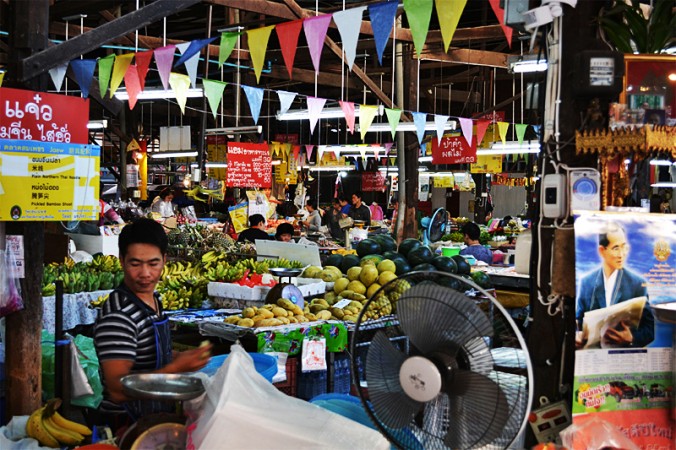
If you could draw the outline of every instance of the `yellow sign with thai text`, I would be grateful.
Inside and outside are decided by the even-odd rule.
[[[434,176],[433,179],[433,186],[436,188],[453,188],[454,184],[454,177],[452,176]]]
[[[472,163],[470,167],[470,173],[502,173],[502,159],[503,155],[477,155],[477,159],[476,163]]]

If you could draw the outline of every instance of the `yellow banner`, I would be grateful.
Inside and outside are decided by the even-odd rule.
[[[239,233],[248,228],[248,204],[243,204],[237,205],[228,209],[230,215],[231,221],[236,232]]]
[[[13,140],[0,140],[0,221],[52,221],[99,220],[99,175],[100,147],[89,145]]]
[[[437,176],[433,177],[433,186],[436,188],[453,188],[454,184],[454,177],[452,176],[444,176],[440,177]]]
[[[502,155],[477,155],[477,162],[471,164],[470,169],[471,173],[502,173]]]

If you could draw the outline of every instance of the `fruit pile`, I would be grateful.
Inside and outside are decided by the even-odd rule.
[[[63,263],[50,263],[44,267],[42,286],[42,296],[48,296],[55,295],[56,288],[53,281],[62,280],[64,284],[64,293],[68,294],[113,289],[122,281],[123,275],[121,266],[116,256],[97,254],[90,263],[76,262],[68,256]]]
[[[26,425],[26,434],[30,437],[37,440],[42,446],[56,448],[75,446],[81,444],[85,438],[93,433],[89,428],[81,424],[66,419],[59,414],[57,410],[61,403],[61,399],[52,399],[44,406],[38,409],[31,414]]]
[[[287,298],[279,298],[275,304],[269,304],[259,307],[256,306],[244,308],[240,315],[233,315],[226,318],[225,323],[247,328],[258,327],[266,327],[308,322],[320,319],[310,312],[308,305],[306,305],[304,310]]]

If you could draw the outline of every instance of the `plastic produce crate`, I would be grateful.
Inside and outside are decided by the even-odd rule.
[[[286,394],[293,397],[297,397],[297,392],[298,382],[297,378],[298,372],[298,357],[288,357],[285,365],[286,371],[286,381],[276,383],[272,383],[277,389]]]
[[[306,400],[310,400],[318,395],[327,393],[327,370],[320,371],[300,372],[298,379],[298,384],[297,397]]]
[[[351,391],[351,361],[348,353],[334,353],[333,362],[330,366],[329,373],[329,393],[349,394]]]

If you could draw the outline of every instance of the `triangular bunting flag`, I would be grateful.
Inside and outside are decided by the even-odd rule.
[[[473,129],[473,120],[468,118],[458,117],[461,127],[462,133],[466,141],[470,146],[472,145]]]
[[[276,31],[280,45],[281,52],[290,78],[292,77],[293,66],[297,49],[298,40],[301,29],[303,26],[303,19],[299,19],[294,21],[279,23],[281,24],[276,25]]]
[[[429,27],[430,20],[433,7],[433,2],[426,0],[403,0],[404,8],[413,39],[416,52],[418,57],[419,57],[424,46]]]
[[[478,144],[479,146],[483,139],[488,127],[490,124],[490,119],[478,119],[477,121],[476,119],[477,135],[477,146]]]
[[[373,144],[372,146],[374,153],[375,159],[378,160],[381,146],[378,144]]]
[[[389,158],[390,164],[390,166],[395,166],[396,164],[396,158]]]
[[[419,112],[412,112],[413,117],[419,143],[421,143],[424,137],[426,124],[427,113]]]
[[[363,13],[367,6],[362,6],[333,13],[333,19],[338,29],[340,35],[348,69],[351,70],[356,56],[356,51],[362,19]]]
[[[310,131],[312,135],[317,122],[319,118],[326,101],[327,100],[323,98],[311,97],[307,97],[307,101],[309,117],[310,121]]]
[[[540,129],[541,131],[541,125],[532,125],[533,130],[538,138],[538,139],[541,138]]]
[[[213,115],[214,119],[216,119],[218,108],[222,100],[224,90],[227,85],[227,82],[215,81],[216,80],[202,79],[205,96],[206,96]]]
[[[239,37],[243,33],[239,32],[228,31],[221,33],[221,39],[219,47],[219,64],[223,64],[229,57],[237,43]]]
[[[5,73],[6,72],[0,72],[0,86],[1,88],[4,79]]]
[[[284,152],[287,158],[287,160],[289,156],[292,148],[292,144],[290,143],[284,143],[283,146]]]
[[[168,46],[157,48],[153,51],[156,64],[163,87],[167,91],[169,88],[169,77],[176,47],[175,45],[168,45]]]
[[[199,53],[194,53],[188,58],[184,58],[184,57],[190,49],[192,42],[184,42],[186,43],[177,44],[176,47],[182,55],[178,60],[184,63],[193,88],[196,88],[196,84],[197,72],[199,61]],[[174,67],[178,66],[174,63]]]
[[[360,107],[359,121],[360,125],[360,132],[362,141],[364,140],[365,136],[373,121],[378,111],[378,106],[369,105],[365,105],[361,104]]]
[[[505,13],[504,8],[500,7],[501,0],[489,0],[490,5],[499,22],[502,29],[504,33],[510,48],[511,48],[512,41],[513,29],[505,24],[505,18],[504,20]]]
[[[187,97],[187,92],[190,87],[191,82],[189,76],[172,72],[169,75],[169,84],[174,92],[177,101],[180,107],[183,115],[184,114]]]
[[[135,64],[137,68],[138,77],[141,90],[145,90],[145,82],[153,54],[153,50],[147,50],[149,51],[137,52],[135,55]]]
[[[444,46],[444,51],[447,52],[462,13],[467,3],[467,0],[435,0],[436,10],[440,26],[440,29]]]
[[[328,27],[331,21],[332,15],[330,14],[323,15],[305,18],[303,22],[303,27],[314,68],[316,73],[319,73],[321,54]]]
[[[287,112],[292,104],[297,94],[292,92],[283,91],[279,90],[281,91],[277,91],[280,103],[280,109],[279,114],[283,114]]]
[[[366,147],[362,145],[360,146],[359,147],[359,151],[363,162],[364,161],[365,163],[366,159]]]
[[[354,133],[355,117],[355,106],[353,102],[339,101],[340,106],[345,115],[345,118],[348,129],[352,135]]]
[[[506,137],[509,126],[509,122],[497,122],[499,134],[501,140],[504,145],[506,142]]]
[[[528,124],[515,124],[515,128],[518,141],[519,145],[523,142],[526,130],[527,130]]]
[[[256,78],[258,84],[260,81],[260,77],[264,63],[267,46],[271,31],[275,27],[273,25],[246,31],[248,38],[249,48],[250,54]]]
[[[98,69],[99,89],[101,97],[103,98],[108,90],[111,73],[115,58],[115,54],[112,54],[98,60]]]
[[[401,118],[401,109],[392,108],[394,109],[389,108],[385,108],[385,112],[387,117],[388,122],[391,128],[391,134],[393,140],[395,138],[396,130]]]
[[[440,144],[445,130],[445,127],[448,121],[449,117],[450,116],[438,115],[434,115],[435,128],[436,128],[438,144]]]
[[[64,63],[49,70],[50,77],[57,91],[60,92],[61,90],[68,66],[68,63]]]
[[[281,151],[281,143],[277,142],[272,142],[271,145],[272,150],[270,151],[276,156],[278,156],[280,151]]]
[[[127,54],[117,55],[114,62],[109,94],[111,99],[117,90],[122,82],[129,66],[134,56],[134,53],[125,53]]]
[[[96,65],[96,60],[92,59],[75,59],[70,62],[75,78],[80,88],[83,97],[87,98],[89,94],[89,89],[92,82]]]
[[[264,91],[262,88],[257,88],[249,86],[243,85],[241,86],[245,93],[247,98],[254,122],[254,124],[257,124],[262,104]]]
[[[335,156],[336,160],[339,160],[341,151],[341,147],[339,146],[333,146],[332,149]]]
[[[209,44],[217,39],[219,37],[210,37],[212,38],[199,39],[191,41],[187,47],[182,53],[181,57],[174,63],[174,68],[179,67],[180,65],[185,63],[194,56],[199,54],[202,49]],[[186,43],[178,45],[182,46]]]
[[[309,163],[311,159],[314,149],[314,144],[306,144],[305,147],[305,149],[307,157],[307,162]]]
[[[323,156],[324,151],[326,146],[322,145],[319,145],[317,148],[318,152],[317,165],[320,165],[321,160]]]
[[[300,150],[300,146],[298,145],[294,145],[293,148],[292,153],[293,151],[293,157],[294,159],[298,164],[299,160]]]
[[[389,39],[390,33],[393,27],[398,5],[398,1],[386,1],[380,3],[368,5],[369,16],[374,35],[379,62],[382,66],[382,55]]]
[[[385,157],[387,158],[390,152],[393,145],[392,141],[387,143],[384,143],[383,146],[385,149]]]
[[[136,103],[138,94],[142,91],[139,80],[137,68],[135,65],[130,65],[125,73],[124,78],[125,85],[129,98],[128,102],[130,110],[133,109]]]

